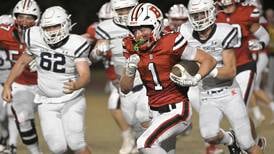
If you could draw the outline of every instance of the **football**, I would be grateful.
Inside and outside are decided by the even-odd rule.
[[[194,61],[183,60],[181,61],[172,67],[172,68],[171,72],[175,75],[179,77],[182,77],[186,71],[189,75],[194,76],[196,73],[197,75],[197,73],[199,69],[199,65]]]

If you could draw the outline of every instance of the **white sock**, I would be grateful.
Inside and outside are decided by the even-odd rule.
[[[167,152],[163,149],[160,147],[156,147],[152,148],[143,148],[139,150],[144,154],[167,154]]]
[[[9,122],[8,124],[9,134],[9,143],[7,144],[12,145],[16,146],[17,142],[18,132],[17,127],[15,123],[15,118],[13,116],[9,116],[8,118]]]
[[[128,129],[122,132],[122,137],[123,139],[130,138],[132,137],[131,130],[131,128],[128,128]]]
[[[229,136],[229,133],[224,131],[224,130],[221,129],[222,133],[223,131],[224,136],[222,140],[221,139],[220,144],[229,145],[233,144],[233,138],[232,138],[230,134]]]
[[[40,152],[39,147],[37,143],[31,145],[27,145],[27,149],[29,150],[31,154],[39,154]]]
[[[259,118],[263,116],[263,115],[260,110],[258,106],[256,106],[252,108],[253,114],[256,119],[261,119]]]
[[[269,105],[270,109],[271,107],[272,112],[274,112],[274,102],[271,102]]]

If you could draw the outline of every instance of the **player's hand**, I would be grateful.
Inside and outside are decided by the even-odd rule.
[[[175,83],[180,86],[185,87],[194,86],[198,85],[198,83],[201,79],[201,75],[199,74],[197,74],[194,76],[189,75],[188,77],[179,77],[175,75],[172,73],[170,73],[170,77],[171,81]]]
[[[68,94],[72,93],[73,91],[77,90],[76,87],[76,82],[70,79],[69,81],[64,83],[63,92],[63,93]]]
[[[258,51],[263,49],[263,43],[256,39],[252,39],[248,41],[248,47],[250,51]]]
[[[31,62],[30,61],[28,65],[29,65],[30,72],[34,72],[37,71],[37,67],[35,59],[33,60]]]
[[[5,85],[3,87],[2,95],[2,99],[8,103],[10,103],[12,100],[12,91],[11,86]]]
[[[126,63],[126,75],[130,77],[134,76],[138,67],[138,64],[140,60],[140,57],[136,54],[131,55],[127,60]]]

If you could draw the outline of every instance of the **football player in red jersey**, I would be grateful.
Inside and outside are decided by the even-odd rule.
[[[12,109],[15,119],[19,134],[20,134],[22,141],[27,147],[30,153],[35,154],[40,153],[38,145],[38,138],[35,127],[34,120],[34,108],[35,108],[33,103],[34,95],[37,85],[37,74],[30,69],[35,69],[33,61],[30,66],[26,68],[20,77],[16,81],[12,86],[13,92]],[[39,20],[40,16],[40,10],[38,4],[33,0],[20,0],[15,6],[13,10],[13,17],[15,21],[15,25],[0,25],[0,44],[3,48],[9,52],[9,57],[12,62],[15,62],[25,50],[25,45],[22,41],[22,35],[26,29],[37,24]],[[16,136],[11,136],[10,139],[14,141],[14,145],[10,145],[9,149],[11,153],[15,153],[16,147]]]
[[[137,139],[137,147],[140,152],[147,154],[159,154],[175,152],[176,136],[184,131],[190,123],[192,111],[188,101],[187,92],[189,86],[197,85],[201,78],[208,74],[216,64],[216,61],[209,55],[202,50],[191,47],[187,45],[187,40],[180,33],[169,33],[161,37],[160,34],[162,29],[163,17],[162,13],[155,5],[148,3],[141,3],[133,8],[128,15],[128,26],[133,36],[126,37],[124,40],[124,56],[128,58],[124,71],[120,81],[121,90],[123,93],[127,93],[132,89],[134,77],[137,70],[139,71],[142,80],[147,90],[147,95],[149,99],[149,103],[152,118],[150,124],[143,134]],[[171,68],[177,63],[181,61],[181,59],[193,60],[200,63],[200,69],[196,75],[183,79],[170,75]],[[178,84],[185,87],[181,87],[175,84]]]
[[[269,36],[267,32],[259,23],[260,11],[254,6],[250,5],[246,3],[237,3],[233,0],[218,0],[218,6],[221,8],[217,15],[217,22],[228,23],[234,26],[238,29],[239,39],[242,39],[241,44],[239,44],[239,48],[235,49],[236,53],[237,71],[236,79],[238,83],[241,83],[240,86],[245,103],[247,104],[251,95],[253,91],[253,87],[256,71],[256,62],[252,58],[250,50],[248,44],[249,40],[256,38],[256,41],[253,42],[253,49],[258,48],[262,49],[268,44],[269,40]],[[251,122],[252,131],[254,139],[258,137],[257,136],[252,119]]]

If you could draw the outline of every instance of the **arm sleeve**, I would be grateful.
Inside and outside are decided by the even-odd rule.
[[[232,28],[232,29],[227,35],[222,42],[222,45],[223,49],[237,48],[241,42],[240,38],[238,38],[238,32],[237,28]]]
[[[192,60],[194,59],[196,55],[197,49],[188,45],[186,38],[181,34],[179,34],[175,39],[175,44],[174,42],[172,54],[175,56],[182,58],[180,59]]]

